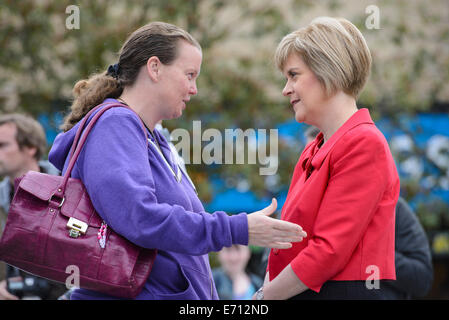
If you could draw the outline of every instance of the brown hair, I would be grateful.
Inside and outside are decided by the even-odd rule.
[[[93,74],[87,79],[78,81],[73,88],[73,92],[74,100],[71,106],[71,112],[65,117],[64,122],[61,127],[62,130],[68,131],[94,107],[101,103],[107,98],[118,98],[122,93],[124,87],[132,85],[136,79],[141,67],[146,64],[150,57],[155,56],[164,64],[169,65],[177,58],[177,47],[178,41],[182,39],[195,46],[201,50],[199,43],[187,32],[180,28],[171,24],[160,22],[152,22],[140,28],[132,33],[125,42],[119,53],[119,60],[113,74],[109,70],[102,73]]]
[[[314,73],[320,81],[328,94],[331,94],[340,89],[356,98],[362,90],[369,76],[370,72],[372,59],[369,49],[363,36],[359,30],[349,21],[343,18],[317,17],[307,26],[299,29],[285,36],[278,46],[275,55],[275,61],[281,72],[290,54],[294,53],[300,55],[304,62]]]
[[[21,150],[23,147],[36,148],[36,152],[34,158],[38,161],[42,158],[46,151],[47,143],[44,129],[40,123],[31,117],[21,114],[13,113],[15,114],[6,114],[0,116],[0,126],[11,123],[15,125],[17,130],[16,136],[16,140],[19,147]]]

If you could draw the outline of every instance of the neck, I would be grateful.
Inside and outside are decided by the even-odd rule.
[[[148,128],[153,132],[156,124],[161,120],[156,112],[155,103],[148,97],[156,95],[149,95],[146,90],[141,88],[137,88],[137,85],[132,87],[125,87],[119,99],[126,103],[129,107],[137,113]]]
[[[347,94],[339,92],[328,100],[325,107],[324,115],[320,118],[320,122],[315,125],[323,132],[324,138],[324,143],[326,143],[330,138],[351,116],[358,111],[355,99]]]
[[[231,278],[233,289],[234,294],[239,295],[241,295],[245,293],[248,289],[251,283],[251,281],[248,275],[244,272],[233,276]]]
[[[25,166],[19,170],[7,176],[10,180],[13,184],[15,179],[20,177],[27,173],[29,171],[33,171],[40,172],[40,168],[38,162],[36,161],[34,161],[29,164]]]
[[[234,282],[238,282],[240,281],[249,279],[249,277],[243,269],[241,272],[233,273],[229,273],[228,275],[230,279]]]

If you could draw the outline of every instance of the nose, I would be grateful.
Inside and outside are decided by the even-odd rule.
[[[287,96],[291,94],[292,92],[291,87],[289,83],[289,82],[288,80],[282,91],[282,94],[285,96]]]
[[[198,91],[197,87],[196,82],[193,82],[192,86],[190,87],[189,94],[191,95],[195,95],[199,92]]]

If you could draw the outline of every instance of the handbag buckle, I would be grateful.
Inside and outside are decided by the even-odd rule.
[[[65,197],[63,197],[58,205],[58,208],[61,208],[65,200]],[[48,201],[50,203],[52,201],[54,194],[53,194]]]
[[[87,223],[86,223],[75,218],[71,217],[68,222],[66,227],[70,229],[69,234],[70,237],[75,238],[79,237],[81,233],[82,234],[85,234],[87,230],[88,226]]]

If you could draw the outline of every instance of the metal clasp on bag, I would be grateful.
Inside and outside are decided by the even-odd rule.
[[[60,200],[62,201],[58,204],[58,208],[61,208],[65,200],[65,197],[64,197]],[[50,203],[52,201],[54,194],[53,194],[48,201]]]
[[[88,226],[87,223],[86,223],[75,218],[71,217],[68,222],[66,227],[70,229],[69,234],[70,237],[75,238],[79,237],[81,233],[82,234],[85,234],[87,230]]]

